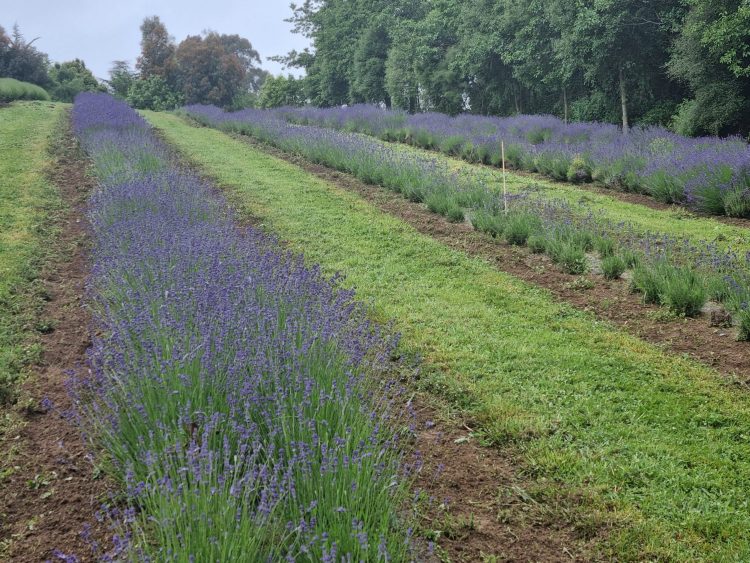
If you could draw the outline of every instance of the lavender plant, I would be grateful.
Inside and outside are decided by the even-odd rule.
[[[126,490],[124,506],[115,506],[113,514],[121,528],[115,557],[137,560],[201,561],[382,561],[410,559],[408,533],[399,511],[408,482],[396,434],[398,388],[384,376],[384,367],[396,342],[395,335],[370,322],[354,295],[297,256],[281,250],[276,240],[253,228],[239,229],[223,200],[196,176],[174,169],[167,152],[136,112],[107,95],[86,93],[77,96],[72,114],[75,132],[94,162],[100,185],[88,207],[94,236],[93,271],[88,289],[99,333],[89,353],[90,371],[72,381],[78,423],[93,443],[110,458],[113,474]]]

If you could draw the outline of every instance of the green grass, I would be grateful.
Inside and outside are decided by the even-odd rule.
[[[0,110],[0,238],[0,403],[13,397],[14,385],[27,365],[39,358],[39,347],[35,342],[37,312],[42,302],[43,290],[36,281],[47,247],[47,242],[54,233],[54,226],[51,221],[61,204],[57,190],[47,182],[44,171],[51,158],[47,151],[49,141],[62,116],[62,106],[19,103]]]
[[[750,503],[750,398],[706,367],[674,357],[552,299],[549,293],[499,272],[481,260],[453,251],[352,195],[218,131],[193,127],[171,114],[146,114],[183,153],[224,185],[233,203],[262,222],[329,272],[342,271],[361,299],[372,300],[373,314],[380,319],[395,319],[408,349],[423,354],[425,362],[422,384],[471,416],[487,440],[497,444],[511,443],[523,452],[526,470],[541,483],[560,483],[592,493],[596,507],[607,506],[626,527],[613,531],[605,547],[618,559],[741,560],[750,558]]]
[[[50,100],[49,94],[42,88],[36,85],[11,78],[0,78],[0,102],[9,102],[17,100],[39,100],[46,101]]]

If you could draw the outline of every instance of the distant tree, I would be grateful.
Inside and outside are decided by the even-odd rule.
[[[255,64],[260,62],[259,56],[248,40],[235,35],[228,36],[209,31],[205,36],[189,36],[179,44],[175,54],[176,69],[178,77],[178,83],[187,103],[207,103],[226,107],[230,106],[237,96],[252,89],[255,68]]]
[[[258,107],[265,108],[269,108],[285,106],[296,106],[303,105],[306,101],[305,97],[303,80],[298,79],[291,75],[286,77],[282,76],[275,77],[271,76],[267,78],[260,90],[257,102]]]
[[[127,96],[127,102],[136,109],[146,109],[158,111],[172,110],[184,104],[184,99],[179,93],[175,92],[162,76],[152,76],[145,79],[134,80],[129,88]]]
[[[53,99],[66,102],[72,102],[76,95],[83,91],[107,91],[98,81],[80,58],[75,60],[61,63],[56,63],[50,68],[49,75],[52,84],[49,91]]]
[[[109,72],[109,79],[107,82],[113,95],[121,99],[125,99],[132,84],[136,79],[136,74],[131,70],[127,61],[119,60],[113,62]]]
[[[0,76],[12,78],[46,87],[50,85],[48,72],[49,60],[47,55],[37,50],[33,45],[37,38],[27,42],[16,23],[13,28],[12,34],[8,36],[3,29],[0,35]]]
[[[162,77],[169,82],[173,80],[175,49],[174,39],[168,33],[167,29],[158,16],[153,16],[144,19],[140,27],[142,36],[141,43],[141,53],[136,62],[136,67],[141,78],[148,78],[154,76]]]

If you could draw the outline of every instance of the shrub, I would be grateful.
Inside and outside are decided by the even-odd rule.
[[[690,268],[680,268],[664,265],[661,269],[663,273],[661,302],[673,312],[690,317],[697,316],[706,302],[706,290],[698,273]]]
[[[49,94],[42,88],[34,84],[17,80],[12,78],[0,78],[0,102],[9,102],[19,100],[35,100],[46,101],[50,100]]]
[[[422,187],[418,185],[412,183],[404,186],[402,190],[402,194],[410,201],[416,203],[420,203],[424,201],[424,193]]]
[[[660,304],[661,285],[659,277],[653,267],[637,264],[633,271],[633,277],[631,283],[631,289],[642,294],[645,303],[651,303]]]
[[[464,138],[460,136],[449,136],[444,139],[440,144],[440,151],[450,155],[458,156],[461,152],[462,146],[464,142]]]
[[[472,224],[475,229],[479,231],[490,235],[493,237],[498,237],[502,236],[505,230],[506,222],[506,216],[502,214],[496,214],[488,212],[484,210],[479,210],[472,216]]]
[[[641,254],[635,250],[626,248],[626,249],[621,250],[620,255],[623,259],[627,268],[632,269],[638,266],[641,262]]]
[[[528,213],[514,213],[508,217],[504,232],[504,235],[508,243],[515,245],[521,246],[525,245],[530,235],[541,227],[541,223],[538,217]]]
[[[576,156],[571,162],[566,174],[568,182],[576,183],[589,182],[592,178],[592,171],[591,167],[585,159],[580,156]]]
[[[595,248],[599,254],[601,258],[605,258],[610,257],[614,255],[615,248],[615,244],[614,240],[608,237],[596,237],[593,242]]]
[[[182,105],[184,101],[181,95],[173,90],[161,76],[153,76],[148,78],[134,81],[130,86],[127,97],[127,102],[133,107],[137,109],[145,109],[157,111],[165,111],[174,109]]]
[[[435,213],[442,215],[452,222],[461,222],[465,218],[464,213],[460,206],[456,203],[454,199],[447,194],[440,192],[434,192],[426,197],[425,202],[429,210]]]
[[[527,246],[532,252],[536,254],[540,254],[546,252],[547,248],[547,242],[546,238],[542,235],[538,234],[532,234],[527,240]]]
[[[587,272],[589,267],[588,260],[584,250],[577,243],[558,237],[549,240],[546,244],[546,249],[553,261],[561,266],[564,272],[574,275],[579,275]]]
[[[691,268],[674,266],[663,261],[650,265],[641,265],[634,269],[632,287],[644,294],[644,302],[663,304],[676,314],[687,316],[697,316],[707,299],[707,290],[697,272]]]
[[[733,217],[750,218],[750,187],[748,188],[734,188],[724,193],[723,201],[723,205],[726,215]]]
[[[625,261],[620,256],[614,255],[609,255],[602,260],[601,267],[605,278],[611,280],[618,279],[624,272],[626,268]]]
[[[650,176],[645,182],[648,191],[656,200],[669,204],[674,204],[684,203],[685,199],[685,188],[684,181],[674,175],[672,171],[666,170],[659,170]]]

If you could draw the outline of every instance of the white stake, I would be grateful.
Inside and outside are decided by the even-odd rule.
[[[504,145],[504,141],[501,140],[501,150],[502,162],[503,184],[503,192],[504,212],[507,216],[508,210],[507,192],[506,171],[505,156]]]

